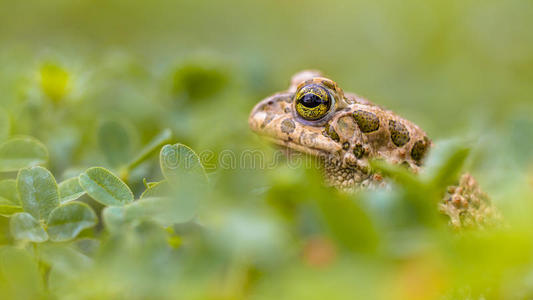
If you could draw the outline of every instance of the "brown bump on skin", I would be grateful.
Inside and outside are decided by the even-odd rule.
[[[348,165],[353,166],[357,166],[357,159],[353,153],[347,152],[344,157],[344,160]]]
[[[347,115],[346,116],[340,117],[337,122],[336,124],[336,128],[339,136],[343,137],[343,139],[350,139],[354,134],[356,128],[356,124],[351,116]]]
[[[353,151],[355,156],[359,159],[361,159],[363,156],[365,151],[362,145],[360,144],[356,144]]]
[[[295,122],[290,119],[284,119],[281,124],[280,127],[281,127],[281,131],[288,134],[292,133],[295,129]]]
[[[429,140],[425,136],[424,139],[419,141],[415,142],[411,151],[411,156],[418,166],[419,165],[420,165],[427,151],[429,144]]]
[[[360,169],[363,174],[368,175],[370,172],[370,170],[368,166],[360,166]]]
[[[271,113],[267,113],[265,116],[263,123],[261,124],[261,128],[263,128],[267,125],[274,119],[275,115]]]
[[[330,123],[326,123],[325,128],[325,130],[328,136],[335,141],[338,142],[340,141],[339,135],[337,133],[333,128],[333,127],[328,124]]]
[[[378,130],[380,126],[379,119],[374,113],[369,112],[362,110],[357,110],[353,112],[353,117],[357,123],[360,129],[363,133],[367,133],[372,132]]]
[[[394,144],[398,147],[404,146],[405,144],[409,142],[410,138],[409,133],[407,129],[403,124],[398,121],[394,120],[389,120],[389,130],[391,134],[391,139]]]
[[[377,181],[382,181],[383,179],[382,175],[378,173],[374,174],[374,180]]]

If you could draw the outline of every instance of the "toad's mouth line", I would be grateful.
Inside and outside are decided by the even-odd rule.
[[[276,138],[269,136],[264,136],[266,140],[280,146],[303,153],[319,157],[326,157],[330,155],[327,151],[302,145],[293,141],[283,140],[285,139]]]

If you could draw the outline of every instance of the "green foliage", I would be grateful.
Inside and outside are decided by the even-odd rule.
[[[140,152],[135,159],[128,164],[128,169],[132,169],[139,165],[140,163],[144,161],[152,154],[158,151],[165,143],[169,142],[172,137],[172,131],[169,129],[164,129],[147,144]]]
[[[533,134],[532,1],[471,1],[455,0],[415,1],[273,1],[107,1],[89,5],[87,1],[29,1],[3,1],[0,8],[0,233],[0,299],[293,299],[529,299],[533,297],[533,201]],[[405,117],[424,129],[435,143],[420,174],[377,160],[371,165],[387,179],[388,187],[348,194],[325,187],[316,163],[295,163],[249,131],[246,118],[257,101],[287,88],[291,75],[305,68],[321,69],[347,92],[354,92]],[[438,208],[447,187],[463,172],[471,172],[503,215],[503,227],[454,231]],[[258,160],[250,164],[249,153],[260,153]]]
[[[15,205],[8,200],[4,199],[5,198],[0,198],[0,215],[3,216],[10,216],[14,214],[22,211],[22,207],[19,205]]]
[[[74,177],[69,179],[65,180],[58,185],[60,198],[60,202],[63,204],[77,199],[86,194],[85,190],[81,186],[79,182],[79,177]]]
[[[44,288],[44,283],[42,279],[42,275],[39,271],[38,265],[33,255],[24,250],[9,246],[4,246],[0,248],[0,288],[4,299],[39,299],[45,295]]]
[[[326,199],[320,199],[319,204],[322,215],[332,234],[343,246],[350,250],[355,252],[366,251],[375,251],[375,247],[377,247],[378,237],[371,220],[367,213],[363,210],[361,206],[356,203],[355,199],[343,195]]]
[[[68,203],[54,209],[51,213],[47,223],[48,227],[47,228],[51,241],[64,241],[73,239],[84,229],[94,226],[97,222],[97,217],[93,210],[87,204],[76,202]]]
[[[106,157],[109,164],[113,167],[117,167],[126,164],[130,159],[132,149],[132,143],[130,135],[126,127],[119,122],[115,121],[106,121],[101,124],[98,132],[99,144],[100,147]]]
[[[15,214],[11,217],[10,222],[11,233],[15,239],[23,240],[27,240],[33,242],[38,242],[38,243],[46,241],[49,238],[47,233],[41,225],[40,221],[30,214],[25,212]]]
[[[6,179],[0,181],[0,197],[1,197],[9,201],[14,204],[20,204],[20,198],[18,194],[17,188],[16,181],[15,179]]]
[[[188,97],[192,99],[201,99],[211,97],[219,93],[226,84],[228,80],[227,75],[224,70],[214,65],[209,65],[204,62],[200,63],[191,62],[181,66],[174,72],[173,79],[173,87],[175,94],[183,93]]]
[[[152,197],[150,198],[144,198],[122,207],[109,207],[104,210],[103,215],[104,221],[111,231],[118,233],[121,226],[145,220],[152,221],[162,226],[167,227],[174,224],[183,223],[191,220],[196,212],[196,206],[191,206],[189,201],[181,201],[168,197]]]
[[[2,142],[7,139],[10,133],[11,124],[10,123],[10,118],[7,112],[1,107],[0,108],[0,142]]]
[[[102,214],[105,223],[111,231],[118,232],[123,225],[136,224],[141,221],[151,221],[165,227],[190,221],[196,214],[201,195],[205,195],[205,190],[207,186],[207,176],[197,154],[187,146],[180,144],[166,145],[161,149],[160,158],[161,171],[167,180],[150,184],[146,184],[147,188],[138,200],[120,207],[114,206],[107,207]]]
[[[87,193],[90,196],[95,200],[105,205],[119,205],[117,206],[128,204],[134,200],[133,194],[129,187],[121,180],[109,171],[100,167],[96,167],[86,170],[84,173],[80,174],[79,181],[80,185]]]
[[[430,178],[431,183],[438,188],[450,185],[456,182],[460,172],[468,156],[470,149],[464,146],[466,144],[461,141],[447,141],[449,142],[439,144],[433,151],[437,151],[430,157],[431,159],[427,162],[426,171],[427,178]]]
[[[161,182],[147,183],[146,186],[146,190],[142,193],[140,197],[141,199],[145,198],[154,197],[159,197],[164,195],[167,194],[170,188],[168,182],[164,181],[159,181]]]
[[[56,242],[73,240],[82,230],[95,226],[97,222],[97,218],[92,208],[86,204],[78,202],[69,202],[75,200],[85,193],[79,186],[77,178],[66,180],[59,188],[54,177],[47,169],[41,167],[34,167],[19,170],[16,182],[16,196],[12,189],[5,193],[11,195],[14,200],[20,199],[21,206],[16,205],[12,200],[6,200],[0,204],[0,215],[11,217],[9,225],[11,233],[15,239],[39,243],[49,240]],[[4,180],[3,186],[13,189],[11,180]],[[63,196],[60,202],[60,191]]]
[[[47,219],[51,211],[59,205],[59,192],[57,184],[52,174],[44,168],[40,167],[34,167],[32,168],[20,170],[17,177],[17,187],[21,201],[22,206],[26,212],[30,214],[39,221],[43,221]]]
[[[17,137],[6,141],[0,145],[0,172],[6,172],[17,171],[18,169],[45,164],[48,160],[48,152],[44,145],[32,138],[28,137]]]
[[[185,184],[207,184],[207,177],[203,165],[202,165],[198,156],[193,150],[186,146],[181,144],[177,144],[175,145],[166,145],[161,149],[160,158],[160,164],[163,175],[171,185],[178,185],[185,186]]]

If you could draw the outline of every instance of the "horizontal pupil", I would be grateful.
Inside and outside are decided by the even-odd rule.
[[[314,94],[308,93],[310,94],[306,94],[301,98],[300,103],[304,106],[308,108],[312,108],[316,107],[321,104],[325,103],[325,101],[323,100],[318,96]]]

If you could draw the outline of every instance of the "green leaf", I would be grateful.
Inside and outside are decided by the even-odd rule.
[[[121,206],[131,202],[134,200],[133,194],[129,187],[120,179],[109,171],[104,168],[99,167],[95,167],[87,170],[79,176],[79,182],[82,187],[87,193],[90,196],[95,200],[105,205],[114,205]]]
[[[40,274],[37,262],[34,257],[24,250],[13,247],[7,246],[0,248],[0,288],[2,299],[42,299],[45,297],[44,292],[44,287],[41,274]]]
[[[129,164],[127,168],[131,170],[137,166],[144,161],[148,157],[159,149],[163,145],[168,142],[169,142],[172,137],[172,131],[169,129],[165,129],[155,137],[141,150],[139,155],[131,162]]]
[[[11,128],[10,120],[9,115],[4,109],[0,108],[0,142],[6,140],[9,136]]]
[[[131,220],[126,220],[126,211],[125,206],[117,207],[119,206],[108,206],[103,210],[102,214],[102,218],[106,228],[112,232],[116,232],[122,225]]]
[[[78,272],[91,266],[93,263],[92,259],[80,252],[69,246],[64,246],[60,244],[43,244],[41,247],[41,257],[43,261],[47,263],[51,266],[59,269],[65,272],[69,272],[73,273]]]
[[[444,187],[455,183],[464,164],[470,152],[469,148],[465,146],[463,141],[448,141],[439,143],[432,151],[426,165],[426,180],[429,180],[432,185],[438,187]]]
[[[150,183],[145,191],[141,194],[140,199],[154,197],[161,197],[167,195],[168,195],[169,189],[168,183],[165,181],[159,181],[161,182]]]
[[[127,218],[142,218],[154,221],[164,226],[167,226],[178,223],[183,223],[191,220],[195,216],[197,209],[197,201],[194,201],[190,198],[181,199],[166,197],[153,197],[149,198],[144,198],[132,203],[126,207],[126,214]]]
[[[48,241],[48,236],[46,232],[38,220],[28,213],[22,212],[23,213],[18,213],[12,216],[10,220],[10,229],[12,234],[15,239],[22,240],[27,240],[38,243]]]
[[[181,66],[174,72],[173,79],[173,91],[178,94],[183,93],[188,97],[192,99],[203,99],[211,97],[220,92],[226,85],[228,81],[228,75],[224,70],[226,69],[215,62],[210,62],[206,59],[200,60],[192,60]]]
[[[18,138],[13,138],[6,141],[0,145],[0,172],[9,172],[16,171],[22,168],[30,167],[45,164],[48,159],[48,152],[46,148],[42,143],[35,139],[30,137],[16,137]]]
[[[385,161],[381,160],[371,160],[371,167],[375,170],[382,174],[386,177],[391,178],[397,182],[406,186],[414,188],[418,188],[422,184],[417,176],[410,171],[406,168],[400,165],[390,164]]]
[[[74,238],[84,229],[89,228],[95,225],[97,221],[97,217],[95,213],[87,204],[78,202],[73,202],[58,207],[52,211],[48,220],[48,233],[52,241],[67,241]]]
[[[19,197],[16,185],[16,180],[14,179],[7,179],[5,180],[1,180],[0,183],[0,197],[4,198],[8,200],[14,204],[20,205],[20,197]]]
[[[362,251],[375,250],[378,240],[378,236],[372,220],[368,215],[361,207],[356,200],[344,195],[337,194],[330,197],[326,198],[319,198],[318,202],[322,216],[332,235],[343,245],[348,249],[355,251]]]
[[[202,165],[198,156],[192,149],[182,144],[177,144],[173,145],[165,145],[162,149],[160,155],[160,162],[161,170],[165,178],[174,186],[178,185],[199,184],[203,184],[207,183],[207,177],[203,165]]]
[[[100,148],[106,157],[109,164],[113,167],[117,167],[127,163],[131,156],[132,140],[131,142],[130,133],[124,125],[117,121],[111,120],[113,121],[107,121],[101,124],[98,133],[98,139]]]
[[[106,225],[111,231],[115,231],[124,224],[130,223],[134,221],[150,220],[166,227],[175,224],[187,222],[194,218],[197,210],[197,201],[187,201],[190,199],[184,199],[180,200],[168,197],[152,197],[150,198],[144,198],[133,202],[125,206],[119,207],[108,207],[104,210],[103,215],[104,221]]]
[[[79,182],[79,177],[75,177],[66,180],[60,183],[59,186],[60,202],[63,204],[77,199],[84,195],[86,193],[85,191],[81,186]]]
[[[14,204],[10,201],[4,198],[0,197],[0,216],[8,217],[16,213],[21,212],[23,211],[22,207],[19,205]]]
[[[1,204],[0,207],[0,216],[9,217],[16,213],[23,212],[22,206]]]
[[[34,167],[32,168],[20,170],[17,177],[17,187],[23,209],[39,220],[47,220],[51,211],[59,205],[59,193],[57,184],[52,174],[46,169],[42,167]]]
[[[82,272],[86,270],[93,265],[92,259],[86,255],[74,249],[73,247],[62,244],[46,244],[40,245],[41,260],[52,268],[48,277],[48,283],[49,287],[53,292],[60,293],[59,288],[68,288],[70,283],[69,280],[74,279]]]

